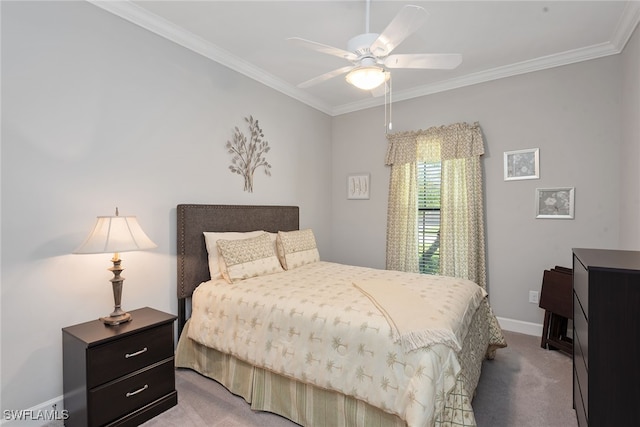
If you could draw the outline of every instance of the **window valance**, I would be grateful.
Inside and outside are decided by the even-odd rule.
[[[425,130],[403,132],[386,135],[389,142],[385,163],[387,165],[413,163],[417,161],[427,162],[454,159],[477,157],[484,154],[484,144],[480,124],[476,121],[474,124],[460,123],[430,128]]]

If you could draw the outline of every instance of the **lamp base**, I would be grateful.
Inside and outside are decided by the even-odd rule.
[[[106,325],[113,326],[128,322],[132,320],[132,318],[130,314],[125,312],[125,313],[120,314],[116,315],[111,315],[99,318],[99,320],[105,324]]]
[[[121,266],[121,260],[118,253],[114,253],[112,260],[114,266],[108,269],[113,272],[114,276],[111,280],[112,284],[114,299],[114,311],[109,316],[101,317],[100,320],[106,325],[113,326],[128,322],[132,319],[130,314],[121,309],[121,297],[124,278],[119,274],[124,270]]]

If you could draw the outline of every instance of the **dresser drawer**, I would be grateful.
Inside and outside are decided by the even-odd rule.
[[[582,395],[581,390],[581,384],[578,380],[579,376],[575,370],[574,372],[574,403],[579,427],[587,427],[588,423],[587,421],[588,419],[586,409],[584,402],[587,401]]]
[[[88,388],[92,388],[165,359],[173,356],[173,323],[168,323],[129,336],[110,343],[88,348],[87,365],[88,372],[87,383]]]
[[[171,358],[142,370],[126,376],[118,380],[93,389],[89,393],[89,412],[90,416],[89,425],[96,426],[105,424],[115,420],[125,414],[129,413],[153,402],[174,391],[175,383],[174,358]]]
[[[588,320],[589,316],[589,279],[587,270],[577,257],[574,257],[573,280],[573,285],[574,291],[580,301],[581,308]]]
[[[574,350],[576,362],[578,358],[583,359],[587,369],[589,365],[588,358],[588,351],[589,339],[588,322],[584,315],[580,306],[580,302],[575,294],[574,296],[574,308],[575,312],[574,317],[574,340],[576,341],[574,344]]]
[[[579,384],[579,391],[583,402],[588,402],[589,390],[589,384],[588,367],[586,357],[578,353],[577,349],[581,348],[580,345],[579,338],[577,338],[575,342],[574,349],[576,349],[574,356],[574,374],[575,376],[574,380]],[[587,415],[588,413],[588,409],[586,404],[584,410]]]

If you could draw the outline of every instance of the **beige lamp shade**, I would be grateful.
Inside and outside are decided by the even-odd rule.
[[[121,298],[124,278],[120,274],[123,270],[118,253],[156,248],[157,246],[144,232],[139,225],[135,216],[119,216],[117,207],[115,216],[98,216],[95,226],[83,243],[72,253],[77,254],[90,254],[113,253],[113,267],[108,269],[115,275],[111,280],[114,298],[114,310],[109,316],[101,317],[100,320],[107,325],[114,326],[130,321],[132,316],[121,309]]]
[[[135,216],[98,216],[94,228],[85,240],[73,253],[80,254],[115,253],[151,249],[158,247],[144,232],[140,226]]]

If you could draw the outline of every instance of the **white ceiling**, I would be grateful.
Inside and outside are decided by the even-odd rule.
[[[427,21],[392,53],[461,53],[463,63],[454,70],[392,70],[393,101],[397,101],[518,74],[620,53],[640,19],[640,0],[627,1],[387,1],[372,0],[370,6],[370,32],[381,32],[404,5],[411,4],[425,8],[430,15]],[[299,37],[344,49],[349,39],[366,31],[366,4],[365,0],[335,1],[247,1],[181,0],[104,1],[88,0],[96,5],[246,75],[330,115],[336,115],[382,104],[385,99],[352,87],[340,76],[304,90],[297,88],[297,84],[324,73],[349,64],[346,60],[302,48],[287,41],[288,37]]]

